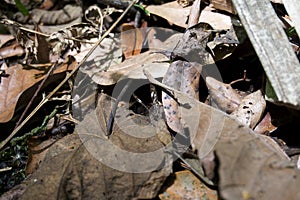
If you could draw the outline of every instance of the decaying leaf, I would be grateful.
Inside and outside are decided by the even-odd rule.
[[[28,159],[26,163],[26,175],[32,174],[38,167],[39,165],[44,159],[49,147],[55,142],[55,139],[50,139],[43,141],[41,139],[37,138],[30,138],[28,141]]]
[[[237,109],[240,104],[242,100],[242,99],[241,95],[237,93],[237,91],[232,88],[230,84],[226,84],[219,81],[212,77],[207,77],[206,80],[206,84],[208,88],[210,97],[212,99],[210,99],[212,106],[219,108],[221,110],[227,112],[225,113],[230,113]]]
[[[158,193],[164,181],[171,172],[171,164],[168,164],[168,154],[164,153],[162,144],[155,136],[156,127],[142,125],[147,123],[142,116],[134,115],[129,116],[122,111],[118,113],[116,117],[120,120],[115,126],[113,134],[108,141],[103,130],[106,130],[106,122],[110,112],[110,107],[114,103],[111,98],[103,94],[100,98],[97,110],[87,115],[77,128],[75,133],[65,137],[58,143],[53,145],[48,151],[45,159],[37,171],[31,175],[29,179],[24,182],[27,186],[25,193],[18,199],[27,199],[36,198],[43,199],[51,197],[55,199],[126,199],[130,200],[135,198],[140,199],[151,199],[158,195]],[[127,131],[131,131],[135,135],[146,131],[151,135],[146,138],[138,138],[130,136]],[[152,158],[147,156],[147,152],[156,154]],[[134,173],[142,168],[149,170]],[[144,156],[144,162],[137,161]],[[152,152],[156,149],[159,153]],[[130,125],[127,122],[135,122]],[[130,154],[136,155],[132,158]],[[122,123],[120,127],[118,123]]]
[[[220,140],[220,142],[217,146],[216,152],[220,165],[219,171],[220,181],[219,186],[222,199],[258,199],[267,200],[272,199],[276,200],[287,199],[295,200],[300,198],[300,193],[298,187],[300,180],[299,176],[300,172],[290,160],[279,155],[278,152],[273,149],[256,135],[247,133],[247,131],[236,127],[239,133],[235,138],[233,143],[233,138],[228,140]],[[269,137],[265,136],[265,138],[271,139]]]
[[[21,64],[17,64],[6,69],[6,73],[10,76],[2,78],[0,86],[0,121],[1,123],[9,121],[12,117],[14,113],[16,105],[22,93],[36,84],[38,84],[44,77],[43,71],[41,71],[36,69],[24,70]],[[76,63],[74,60],[71,64],[65,63],[61,64],[54,73],[57,74],[68,71],[68,70],[72,70]],[[28,95],[26,100],[22,99],[25,103],[21,106],[26,106],[30,97]],[[45,83],[45,86],[54,81],[55,81],[55,74],[52,79],[48,79],[51,81]],[[36,76],[41,76],[37,79]]]
[[[160,200],[183,200],[181,199],[188,200],[201,200],[205,199],[210,200],[217,200],[218,198],[216,191],[210,189],[202,183],[201,182],[197,177],[188,170],[183,170],[185,171],[181,171],[175,172],[175,178],[174,182],[166,191],[159,195]]]
[[[242,101],[236,110],[234,110],[231,114],[231,116],[234,116],[239,121],[243,124],[253,129],[261,119],[263,115],[266,106],[266,102],[260,90],[256,90],[258,91],[251,93],[242,99]]]

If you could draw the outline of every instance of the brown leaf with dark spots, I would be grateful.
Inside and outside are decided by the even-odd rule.
[[[266,102],[260,90],[257,90],[257,91],[250,94],[243,98],[242,102],[240,104],[237,109],[233,111],[230,115],[233,116],[239,121],[243,124],[253,129],[261,119],[264,112],[266,106]]]
[[[167,72],[163,79],[163,83],[175,89],[183,92],[189,96],[189,97],[199,99],[199,83],[200,75],[203,67],[199,64],[194,62],[190,62],[178,60],[171,63]],[[167,94],[164,91],[162,94],[162,101],[164,106],[164,110],[168,125],[174,131],[179,133],[183,133],[183,128],[180,122],[181,117],[178,108],[177,102]]]

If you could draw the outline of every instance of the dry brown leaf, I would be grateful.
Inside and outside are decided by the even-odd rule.
[[[0,34],[0,48],[5,44],[10,41],[14,40],[15,37],[13,35],[9,34]]]
[[[32,174],[37,169],[40,164],[44,159],[49,147],[57,140],[53,139],[50,139],[43,141],[41,139],[37,138],[32,138],[28,139],[28,159],[26,163],[26,171],[25,169],[26,175]]]
[[[147,51],[147,52],[132,57],[119,64],[113,65],[109,67],[106,71],[99,71],[91,74],[92,79],[98,84],[103,85],[111,85],[117,83],[121,79],[129,78],[138,79],[146,79],[142,71],[145,68],[153,72],[155,77],[159,78],[163,77],[167,70],[168,64],[164,62],[167,57],[160,53],[155,53]],[[83,71],[86,72],[86,70]]]
[[[258,91],[251,93],[242,99],[242,101],[236,110],[235,110],[229,115],[236,117],[236,119],[246,126],[251,127],[249,128],[253,129],[261,119],[264,112],[266,106],[266,102],[260,90],[256,90]]]
[[[111,98],[103,94],[100,98],[97,110],[88,114],[84,120],[79,125],[74,133],[65,137],[49,149],[45,159],[37,171],[30,176],[25,182],[27,185],[26,192],[18,199],[43,199],[51,197],[55,199],[119,199],[130,200],[134,198],[143,199],[152,199],[157,195],[162,185],[171,172],[171,164],[163,166],[159,164],[166,164],[169,156],[160,148],[164,146],[155,136],[156,128],[150,125],[145,128],[146,121],[142,116],[136,115],[127,115],[128,110],[121,108],[117,116],[119,120],[116,124],[113,134],[109,140],[105,137],[106,122],[109,115],[111,106],[115,102]],[[154,149],[161,152],[151,159],[148,157],[144,158],[144,162],[138,162],[139,156],[146,156],[147,152],[152,153]],[[132,134],[138,134],[145,131],[151,134],[149,138],[138,138],[130,136],[127,131],[132,131]],[[139,173],[129,172],[134,168],[138,170],[141,167],[150,171],[140,171]],[[127,154],[133,154],[137,156],[131,157]],[[127,152],[123,155],[119,151]],[[129,125],[128,122],[136,122]]]
[[[140,54],[141,50],[142,50],[144,38],[143,36],[142,29],[136,28],[132,25],[128,23],[124,23],[121,27],[121,46],[123,54],[126,60],[132,56]]]
[[[216,191],[210,189],[202,183],[201,182],[197,177],[188,170],[183,170],[185,171],[181,171],[175,172],[175,180],[173,184],[169,187],[168,187],[166,191],[159,195],[159,198],[162,200],[201,200],[205,199],[210,200],[217,200],[218,196]]]
[[[210,77],[206,77],[206,84],[208,88],[211,102],[212,106],[213,106],[227,113],[230,113],[237,109],[241,102],[242,98],[237,92],[237,91],[232,88],[230,84],[226,84],[215,79],[216,78]]]
[[[38,75],[43,75],[41,71],[36,69],[31,69],[29,70],[23,69],[22,65],[18,64],[7,68],[6,73],[10,76],[2,78],[0,86],[0,94],[1,92],[0,101],[0,123],[7,122],[12,118],[14,113],[16,105],[20,97],[24,91],[38,83],[42,80],[45,76],[38,78],[34,77]],[[77,62],[73,61],[70,65],[66,63],[61,64],[55,71],[54,73],[57,74],[68,71],[73,69]],[[25,106],[31,98],[30,94],[27,99],[23,99]],[[46,80],[45,86],[49,84]]]
[[[208,24],[198,24],[190,28],[188,28],[173,50],[171,56],[172,61],[167,72],[163,78],[162,83],[169,86],[176,90],[180,91],[186,94],[192,98],[199,99],[199,87],[200,75],[202,71],[202,66],[208,64],[212,64],[213,62],[211,55],[205,50],[206,44],[208,40],[211,33],[207,30],[211,28]],[[178,102],[168,94],[163,91],[162,96],[162,101],[166,118],[167,123],[170,128],[174,131],[178,133],[184,134],[183,128],[180,122],[181,117],[178,108]]]
[[[0,48],[0,57],[1,59],[8,58],[16,56],[22,56],[25,52],[25,51],[15,40],[13,43],[8,46],[7,46]]]
[[[216,148],[216,153],[220,163],[219,170],[220,183],[219,184],[221,198],[226,200],[237,199],[254,199],[267,200],[271,199],[276,200],[280,200],[284,199],[295,200],[300,198],[299,186],[300,182],[300,171],[297,169],[295,164],[287,158],[281,157],[278,153],[280,149],[276,151],[273,149],[259,137],[257,135],[250,133],[243,128],[236,127],[236,129],[239,133],[235,138],[231,137],[226,140],[220,140],[220,141]],[[264,135],[264,138],[268,138],[268,141],[273,140]]]
[[[236,14],[238,13],[236,11],[231,0],[212,0],[211,2],[216,9],[223,10],[235,15]]]
[[[165,50],[169,51],[173,50],[176,46],[177,42],[179,41],[183,34],[183,33],[178,32],[174,32],[173,30],[163,28],[159,28],[157,27],[153,28],[149,27],[148,29],[147,27],[147,38],[148,46],[150,50]],[[162,38],[167,37],[169,38],[165,40]]]
[[[263,118],[254,129],[254,131],[260,134],[268,134],[276,130],[278,128],[272,124],[272,121],[271,116],[269,112],[267,112]]]
[[[150,13],[161,17],[164,18],[169,21],[170,24],[174,24],[181,27],[186,28],[187,28],[188,17],[189,15],[190,10],[190,6],[184,8],[177,3],[177,1],[174,1],[160,5],[150,5],[145,8],[150,12]]]

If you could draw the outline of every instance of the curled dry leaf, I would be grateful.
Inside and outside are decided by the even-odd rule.
[[[240,104],[242,100],[242,97],[237,92],[237,91],[232,88],[230,84],[226,84],[215,79],[216,78],[210,77],[206,77],[206,84],[208,88],[211,102],[212,106],[219,108],[221,110],[227,112],[225,113],[230,113],[237,109]]]
[[[169,86],[176,90],[183,92],[192,98],[199,99],[199,86],[200,76],[202,69],[202,65],[214,63],[210,54],[205,50],[206,44],[208,40],[211,33],[208,30],[212,28],[209,25],[200,23],[187,29],[186,31],[173,50],[171,54],[171,60],[173,60],[170,65],[169,68],[162,81],[164,84]],[[181,116],[178,110],[178,102],[173,98],[164,92],[162,94],[162,100],[167,123],[170,128],[174,131],[185,135],[183,129],[182,125],[180,122]]]
[[[232,116],[236,117],[236,119],[246,126],[251,127],[249,128],[253,129],[261,119],[263,115],[266,106],[266,102],[260,90],[257,90],[257,91],[250,94],[243,98],[242,102],[240,104],[237,109],[232,112],[231,115]]]

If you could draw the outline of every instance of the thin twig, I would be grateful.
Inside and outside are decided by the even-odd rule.
[[[45,97],[29,115],[24,120],[19,126],[15,128],[13,132],[0,144],[0,150],[9,142],[11,138],[15,136],[18,131],[28,122],[31,118],[44,104],[48,102],[53,95],[73,76],[80,67],[87,59],[93,52],[109,34],[116,26],[129,10],[136,2],[138,0],[133,0],[130,4],[126,9],[119,17],[115,22],[103,35],[93,47],[85,56],[79,64],[73,69],[57,87]]]
[[[16,124],[15,128],[15,130],[17,126],[18,127],[21,122],[26,114],[28,110],[32,104],[35,98],[36,98],[42,87],[53,72],[57,65],[57,62],[55,62],[51,67],[45,77],[39,85],[37,89],[32,97],[30,101],[27,105],[21,116]]]

